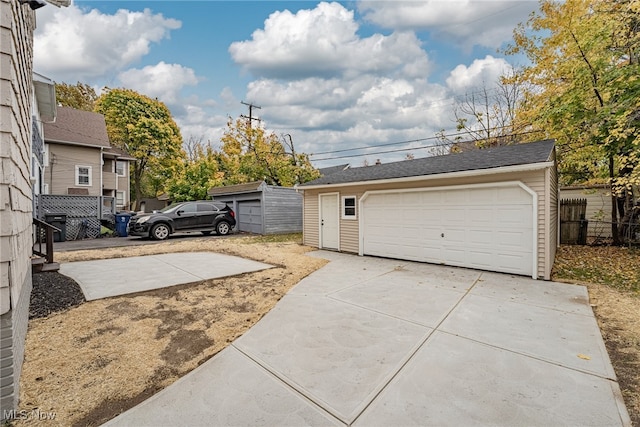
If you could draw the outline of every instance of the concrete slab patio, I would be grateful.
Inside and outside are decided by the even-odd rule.
[[[238,257],[209,252],[190,252],[186,253],[175,253],[100,260],[71,262],[61,264],[60,269],[61,273],[74,279],[80,286],[87,300],[92,300],[140,292],[215,278],[226,277],[271,268],[271,265]]]
[[[522,277],[409,262],[355,256],[321,251],[313,254],[331,260],[329,264],[301,281],[258,323],[218,355],[151,398],[105,424],[109,426],[210,425],[223,426],[350,425],[356,426],[495,425],[627,426],[631,424],[584,287],[532,280]]]

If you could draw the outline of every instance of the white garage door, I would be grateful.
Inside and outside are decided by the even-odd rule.
[[[533,268],[533,196],[518,185],[505,186],[460,188],[452,187],[448,189],[369,194],[364,198],[362,210],[363,254],[435,263],[532,276]]]

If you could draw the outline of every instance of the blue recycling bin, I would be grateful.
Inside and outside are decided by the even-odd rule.
[[[131,214],[127,213],[119,213],[115,215],[116,227],[116,232],[119,237],[128,237],[127,229]]]

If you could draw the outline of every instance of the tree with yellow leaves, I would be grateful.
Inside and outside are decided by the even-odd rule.
[[[520,24],[514,32],[514,42],[506,53],[526,55],[530,62],[524,69],[521,77],[531,85],[518,112],[518,119],[546,132],[548,137],[556,138],[562,182],[567,183],[610,182],[613,190],[612,203],[612,231],[614,240],[618,241],[618,223],[624,223],[632,210],[634,193],[640,184],[640,67],[638,62],[640,51],[640,0],[573,0],[559,1],[541,0],[539,12],[532,15],[526,24]]]
[[[302,153],[296,153],[290,138],[288,144],[283,142],[273,133],[268,133],[261,127],[252,126],[245,120],[239,119],[235,121],[229,119],[226,130],[222,138],[222,149],[220,155],[221,169],[224,173],[224,184],[234,184],[245,183],[258,180],[263,180],[272,185],[289,186],[309,181],[319,176],[318,172],[311,164],[307,155]]]

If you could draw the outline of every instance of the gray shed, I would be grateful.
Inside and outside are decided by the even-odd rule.
[[[269,185],[262,180],[250,183],[210,188],[208,193],[214,200],[227,203],[236,213],[236,227],[238,231],[260,234],[270,234],[293,233],[302,231],[302,196],[294,188]]]

